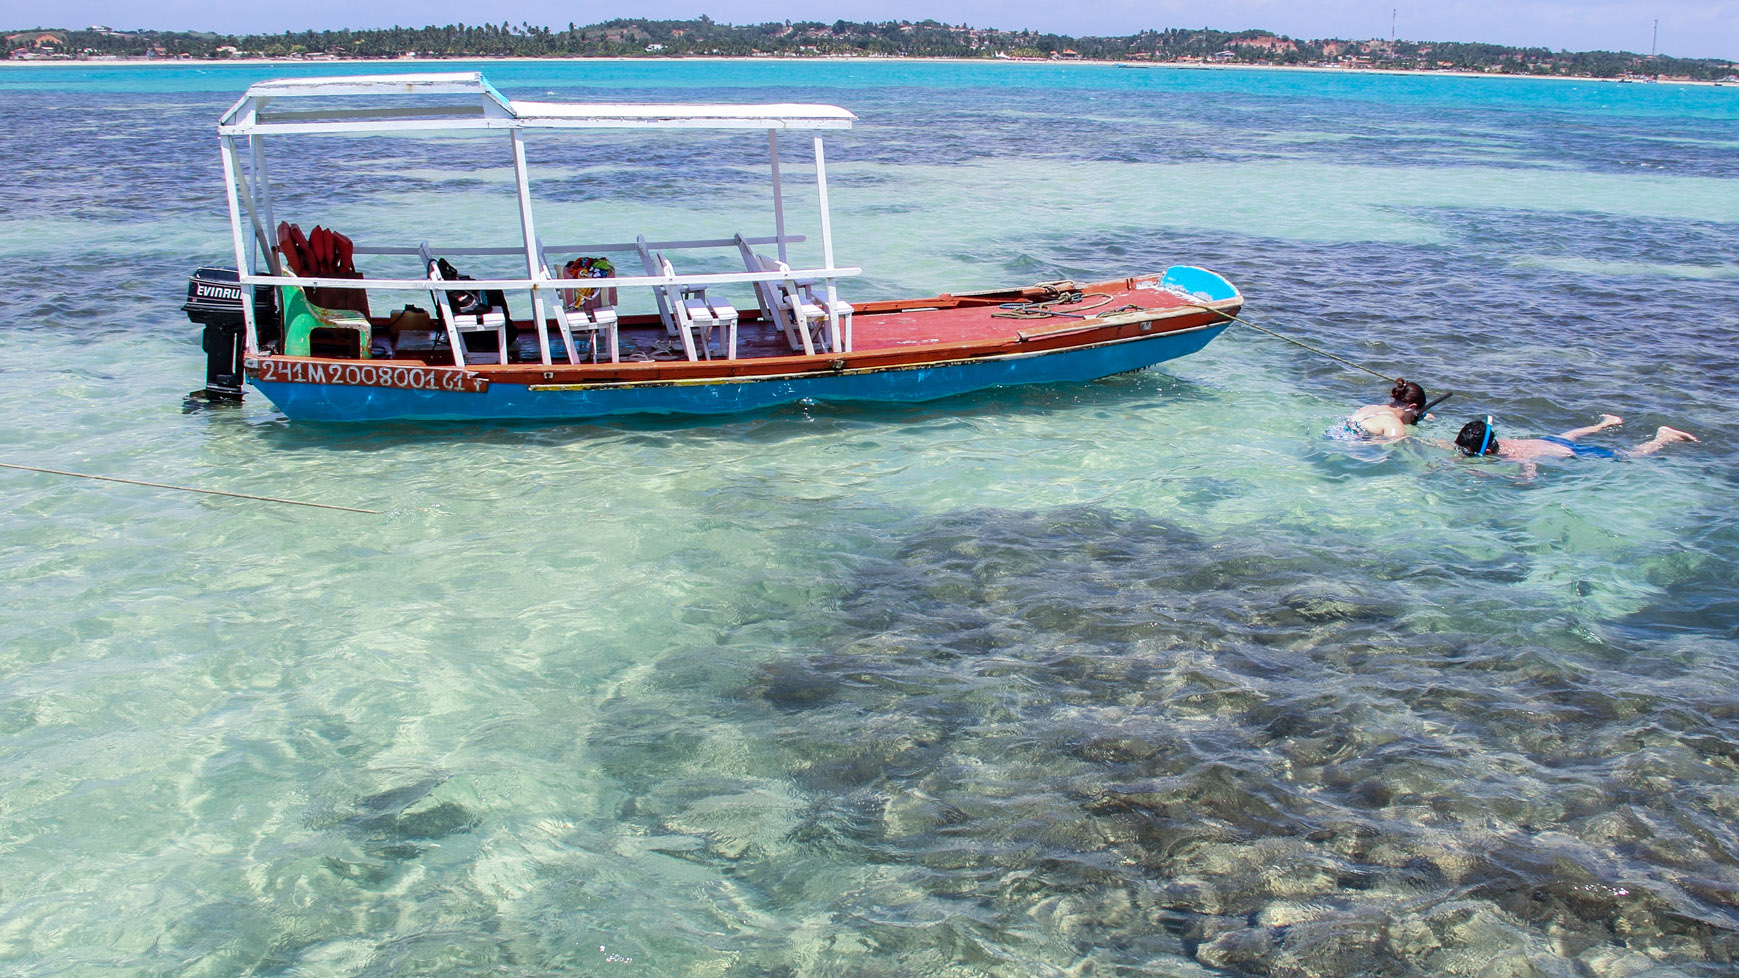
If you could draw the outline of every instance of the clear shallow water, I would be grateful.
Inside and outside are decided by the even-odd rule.
[[[994,393],[917,407],[796,409],[715,422],[356,430],[287,425],[257,396],[239,411],[181,414],[178,396],[202,382],[197,332],[177,310],[189,270],[227,250],[211,123],[259,69],[1,70],[0,140],[14,177],[0,197],[0,460],[378,508],[381,518],[298,510],[5,472],[0,488],[0,966],[22,975],[135,974],[1159,975],[1728,974],[1739,951],[1739,697],[1733,444],[1718,406],[1735,379],[1739,220],[1732,89],[1025,66],[612,64],[490,66],[510,96],[831,100],[864,118],[828,143],[841,259],[866,268],[852,295],[875,297],[1200,262],[1244,286],[1252,317],[1458,393],[1431,436],[1489,410],[1513,433],[1561,431],[1613,410],[1628,424],[1597,443],[1623,446],[1670,422],[1705,438],[1651,460],[1549,465],[1532,481],[1419,444],[1372,452],[1321,437],[1379,384],[1257,334],[1233,332],[1188,360],[1095,384]],[[446,240],[514,229],[494,149],[359,140],[287,146],[285,215],[368,234]],[[533,143],[547,238],[662,227],[705,200],[726,232],[764,221],[753,140]],[[113,275],[113,290],[68,288],[69,268]],[[660,179],[632,181],[623,165],[650,157]]]

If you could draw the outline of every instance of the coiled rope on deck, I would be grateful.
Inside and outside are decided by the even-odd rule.
[[[379,515],[379,511],[281,498],[167,484],[24,465],[0,461],[0,467],[31,472],[112,482],[162,489],[222,496],[252,500],[373,515]]]
[[[1087,311],[1098,309],[1114,301],[1114,297],[1106,293],[1084,293],[1079,290],[1057,290],[1048,286],[1055,295],[1044,300],[1001,303],[1000,307],[1003,311],[992,314],[993,318],[1031,320],[1058,317],[1087,319],[1092,317],[1083,314]],[[1056,309],[1061,305],[1075,306],[1073,311],[1066,312]],[[1089,305],[1075,305],[1084,302],[1088,297],[1100,300]],[[1123,308],[1132,309],[1136,307],[1130,306]]]

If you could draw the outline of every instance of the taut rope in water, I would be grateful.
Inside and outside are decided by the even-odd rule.
[[[114,477],[0,462],[0,467],[18,470],[112,482],[163,489],[223,496],[253,500],[373,515],[379,515],[379,511],[288,499],[158,483]]]
[[[1393,380],[1397,385],[1402,383],[1402,377],[1390,378],[1378,371],[1309,345],[1262,326],[1215,308],[1203,305],[1195,305],[1191,307],[1203,309],[1301,347],[1307,350],[1386,380]],[[1451,390],[1432,400],[1419,410],[1418,415],[1421,420],[1428,416],[1432,408],[1442,403],[1454,395],[1455,391]]]
[[[1296,345],[1316,354],[1352,367],[1391,382],[1395,382],[1399,379],[1317,348],[1219,309],[1204,305],[1196,305],[1193,307],[1202,309]]]
[[[1115,300],[1108,293],[1084,293],[1079,289],[1058,287],[1068,283],[1058,283],[1058,286],[1045,286],[1052,295],[1044,300],[1000,303],[1002,311],[991,314],[996,318],[1021,319],[1040,319],[1058,317],[1088,319],[1084,312],[1100,308]],[[1191,308],[1198,308],[1296,345],[1309,351],[1386,380],[1399,383],[1400,379],[1320,349],[1211,306],[1192,303]],[[1066,305],[1073,307],[1072,311],[1064,312],[1055,307]],[[1086,305],[1075,305],[1087,299],[1100,300]],[[1126,306],[1113,312],[1132,310],[1137,306]]]

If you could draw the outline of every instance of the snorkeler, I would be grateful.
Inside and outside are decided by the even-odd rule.
[[[1627,451],[1579,444],[1577,440],[1584,436],[1623,424],[1622,417],[1605,413],[1597,424],[1539,438],[1500,439],[1495,436],[1495,426],[1490,416],[1469,422],[1461,428],[1453,444],[1457,450],[1470,457],[1491,456],[1524,464],[1531,475],[1537,459],[1581,457],[1608,458],[1651,455],[1672,442],[1697,442],[1697,438],[1686,432],[1666,426],[1658,427],[1654,438]]]
[[[1417,425],[1428,409],[1425,392],[1419,384],[1398,377],[1391,391],[1389,404],[1366,405],[1349,417],[1344,424],[1346,431],[1359,437],[1381,442],[1395,441],[1407,436],[1406,426]]]

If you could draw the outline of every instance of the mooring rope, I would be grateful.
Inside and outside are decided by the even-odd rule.
[[[1391,382],[1398,382],[1400,378],[1390,376],[1384,373],[1312,346],[1219,309],[1205,305],[1196,304],[1192,307],[1202,309],[1296,345],[1316,354],[1352,367]]]
[[[1087,319],[1084,312],[1100,308],[1114,301],[1114,297],[1106,293],[1084,293],[1077,289],[1065,287],[1073,283],[1043,286],[1051,297],[1042,300],[1001,303],[1002,312],[992,313],[993,317],[1025,320],[1058,317]],[[1397,378],[1297,340],[1278,332],[1208,305],[1191,304],[1190,308],[1198,308],[1291,343],[1309,351],[1388,381],[1399,382]],[[1076,305],[1089,297],[1100,300],[1089,305]],[[1074,306],[1070,312],[1064,312],[1054,308],[1063,305]],[[1112,312],[1138,309],[1136,306],[1126,306]]]
[[[40,473],[105,481],[155,488],[214,495],[253,500],[373,515],[379,515],[379,511],[288,499],[158,483],[122,478],[0,462],[0,467]]]

